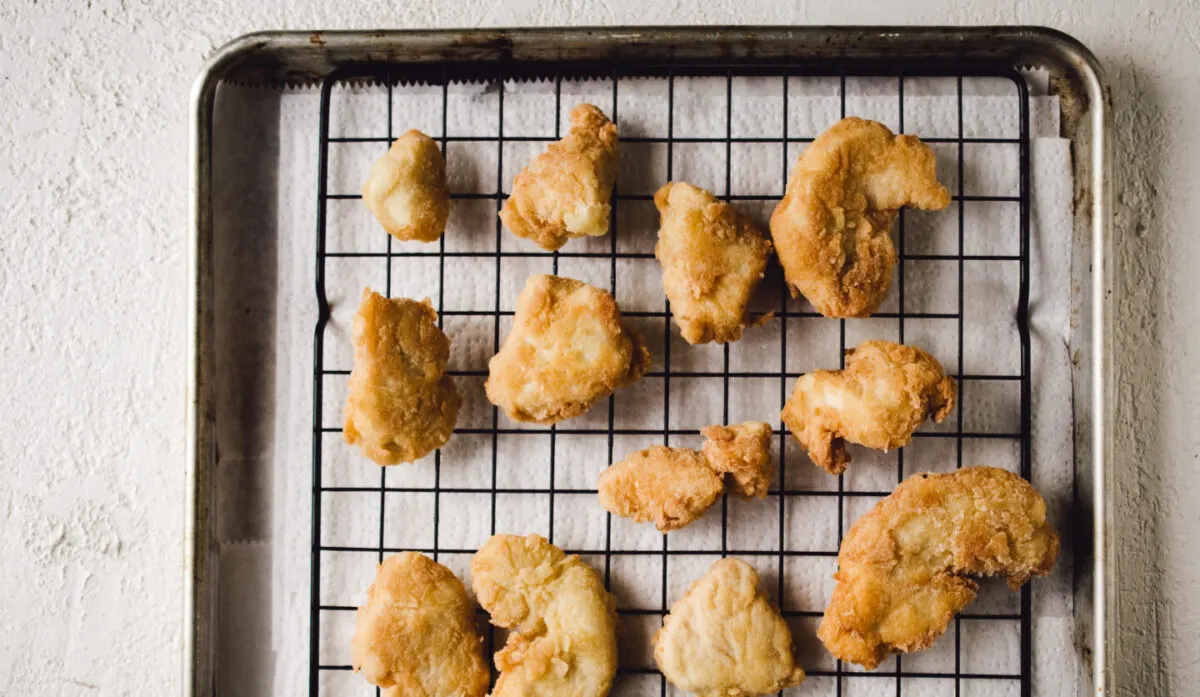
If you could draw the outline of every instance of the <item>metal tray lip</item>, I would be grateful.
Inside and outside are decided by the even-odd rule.
[[[1109,90],[1099,60],[1084,44],[1064,32],[1043,26],[815,26],[799,27],[738,25],[709,27],[647,26],[409,30],[263,31],[244,34],[223,45],[202,65],[190,95],[190,164],[189,332],[192,338],[187,352],[185,476],[184,569],[183,695],[200,696],[213,669],[198,652],[212,648],[199,646],[197,603],[207,581],[196,574],[201,563],[207,563],[207,542],[198,538],[197,531],[206,529],[207,513],[197,484],[205,474],[211,444],[202,441],[210,404],[206,393],[205,356],[209,349],[203,325],[210,310],[202,287],[212,267],[203,245],[211,239],[210,154],[213,109],[217,84],[233,76],[240,63],[268,54],[285,64],[290,55],[299,51],[364,48],[370,42],[447,39],[467,34],[530,42],[552,38],[590,38],[599,43],[639,37],[652,41],[674,36],[731,41],[853,39],[878,41],[872,48],[884,48],[888,42],[929,42],[943,45],[983,40],[1016,51],[1009,59],[1048,59],[1086,92],[1090,137],[1091,316],[1092,447],[1094,555],[1093,559],[1092,693],[1102,695],[1114,678],[1106,647],[1115,643],[1114,543],[1108,534],[1112,523],[1112,390],[1111,266],[1109,262],[1111,239],[1110,123]],[[835,57],[835,47],[828,46],[825,56]]]

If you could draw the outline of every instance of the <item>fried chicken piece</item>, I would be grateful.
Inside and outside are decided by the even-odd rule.
[[[602,697],[609,692],[617,666],[616,617],[613,600],[597,573],[575,555],[568,556],[540,536],[494,535],[473,557],[471,566],[474,591],[484,609],[491,614],[491,623],[511,630],[506,646],[494,656],[500,673],[491,697],[560,697]]]
[[[965,468],[949,474],[918,474],[910,477],[854,524],[840,547],[836,587],[817,633],[830,652],[841,659],[873,669],[891,653],[925,650],[941,635],[953,617],[974,599],[978,584],[963,575],[1004,575],[1014,591],[1035,575],[1049,574],[1059,550],[1059,537],[1047,522],[1045,501],[1027,481],[1005,470],[981,466]]]
[[[663,267],[663,289],[671,303],[672,313],[684,339],[691,344],[712,342],[724,343],[739,340],[744,328],[763,321],[769,316],[752,323],[746,311],[753,291],[763,277],[772,246],[750,219],[728,203],[717,200],[711,193],[686,183],[668,183],[658,190],[653,199],[662,219],[654,254]]]
[[[686,448],[673,448],[657,445],[637,452],[605,469],[598,479],[598,495],[601,505],[613,514],[632,519],[637,523],[653,522],[659,531],[668,532],[682,528],[702,516],[725,490],[723,475],[730,474],[734,480],[734,488],[746,498],[764,498],[773,472],[770,457],[771,427],[763,422],[748,422],[739,425],[706,427],[701,431],[706,439],[702,452]]]
[[[364,603],[357,611],[355,632],[351,645],[352,665],[371,683],[380,687],[388,697],[482,697],[488,692],[489,672],[483,657],[482,641],[474,621],[474,607],[462,583],[449,569],[419,553],[404,552],[385,559],[379,566]]]
[[[609,226],[610,198],[616,174],[617,160],[617,128],[598,108],[590,104],[582,104],[571,110],[569,135],[551,145],[515,177],[511,194],[499,214],[505,226],[515,234],[531,240],[546,250],[557,250],[570,239],[585,236],[600,236],[606,234]]]
[[[771,438],[774,431],[768,423],[751,421],[731,426],[713,425],[700,430],[706,440],[702,449],[703,454],[712,468],[719,473],[731,475],[735,488],[744,498],[765,498],[774,471],[770,456]]]
[[[598,400],[637,380],[648,370],[651,358],[641,336],[622,322],[618,305],[610,293],[572,279],[547,275],[531,276],[518,298],[512,328],[499,352],[491,359],[485,388],[489,401],[505,410],[513,420],[549,424],[585,413]]]
[[[951,195],[937,180],[934,151],[914,136],[896,135],[878,123],[849,116],[815,139],[801,154],[790,177],[786,192],[770,218],[771,234],[792,295],[802,294],[826,317],[866,317],[876,310],[885,298],[897,257],[889,231],[900,207],[911,206],[932,211],[947,207]]]
[[[806,673],[794,662],[792,637],[786,622],[758,587],[759,578],[753,567],[740,559],[726,558],[718,561],[673,605],[654,641],[654,657],[659,668],[669,682],[681,689],[705,697],[741,697],[770,694],[802,684]]]
[[[389,465],[417,460],[445,444],[451,435],[462,400],[451,378],[444,374],[451,341],[436,325],[437,317],[428,298],[423,303],[403,298],[388,299],[366,288],[353,324],[354,367],[350,377],[345,411],[344,436],[347,443],[358,444],[363,454],[380,465]]]
[[[362,199],[386,231],[398,240],[435,241],[443,234],[449,214],[450,201],[443,156],[435,141],[418,130],[409,130],[395,141],[386,154],[375,162],[364,185]]]
[[[946,375],[937,360],[918,348],[880,340],[870,340],[846,352],[846,368],[838,371],[819,370],[799,377],[782,413],[782,419],[815,463],[834,475],[842,473],[851,459],[844,446],[844,440],[883,451],[908,445],[913,433],[927,417],[939,423],[949,414],[955,404],[956,390],[954,381]]]

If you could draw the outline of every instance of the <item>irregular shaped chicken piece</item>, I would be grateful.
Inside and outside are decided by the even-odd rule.
[[[380,687],[388,697],[481,697],[487,693],[489,672],[483,657],[482,641],[474,621],[474,606],[461,582],[449,569],[417,552],[403,552],[384,560],[367,592],[366,602],[357,610],[356,629],[351,645],[352,665],[371,683]]]
[[[548,424],[583,414],[598,400],[639,379],[650,366],[650,355],[640,335],[622,323],[618,306],[611,294],[573,279],[547,275],[531,276],[518,298],[512,328],[499,352],[491,359],[485,390],[490,401],[503,409],[514,420]]]
[[[790,177],[786,192],[769,221],[775,247],[793,296],[801,292],[821,314],[830,317],[865,317],[874,312],[885,298],[897,259],[889,230],[900,206],[908,206],[937,211],[949,205],[950,193],[937,181],[934,151],[914,136],[896,135],[877,122],[851,117],[845,118],[814,140],[801,154]]]
[[[846,352],[846,368],[838,371],[819,370],[799,377],[782,413],[782,419],[799,443],[804,446],[813,462],[835,475],[842,472],[851,459],[844,446],[844,440],[884,451],[908,445],[913,433],[927,417],[939,423],[950,413],[955,402],[956,390],[954,381],[946,376],[940,364],[929,354],[915,347],[879,340],[870,340]]]
[[[658,445],[637,452],[604,470],[598,479],[598,494],[601,505],[611,513],[633,519],[636,523],[653,522],[659,531],[666,532],[682,528],[704,514],[724,490],[722,479],[700,452],[684,448],[671,448]]]
[[[494,656],[500,672],[491,697],[522,697],[533,694],[542,697],[602,697],[608,693],[617,667],[616,618],[613,600],[595,571],[575,555],[568,556],[538,535],[525,536],[497,535],[490,538],[471,560],[473,587],[481,605],[491,614],[491,623],[511,630],[506,646]]]
[[[435,241],[443,234],[448,217],[450,202],[443,156],[435,141],[418,130],[409,130],[394,142],[387,153],[376,161],[364,186],[362,199],[388,233],[399,240]]]
[[[672,313],[684,339],[691,344],[714,342],[723,343],[739,340],[744,328],[765,320],[768,316],[755,322],[748,320],[747,307],[753,291],[763,277],[772,246],[750,219],[728,203],[717,200],[711,193],[686,183],[668,183],[658,190],[653,199],[662,219],[654,254],[662,265],[664,291],[671,303]]]
[[[601,236],[608,232],[611,194],[616,175],[618,138],[616,126],[596,107],[590,104],[582,104],[571,110],[569,135],[552,144],[515,177],[511,194],[499,214],[505,226],[516,235],[529,239],[548,251],[559,249],[570,239],[585,236]]]
[[[1005,470],[988,467],[968,467],[949,474],[918,474],[909,478],[853,525],[840,547],[836,586],[817,635],[837,658],[873,669],[891,653],[927,649],[944,631],[951,619],[974,599],[978,585],[965,574],[1007,576],[1009,587],[1016,590],[1032,576],[1049,574],[1059,550],[1059,537],[1046,521],[1045,501],[1027,481]]]
[[[732,475],[734,487],[745,498],[764,498],[774,473],[770,455],[771,439],[773,431],[770,425],[764,422],[751,421],[731,426],[714,425],[701,429],[701,434],[706,438],[702,451],[710,466],[719,473]]]
[[[702,452],[691,449],[656,446],[637,452],[603,470],[597,482],[600,504],[611,513],[633,519],[636,523],[653,522],[659,531],[664,532],[680,529],[702,516],[725,490],[723,475],[728,473],[735,479],[734,488],[745,497],[765,497],[773,471],[770,458],[771,426],[761,422],[748,422],[739,425],[707,427],[701,430],[706,439]]]
[[[437,316],[428,298],[422,303],[404,298],[388,299],[366,288],[353,324],[354,367],[350,377],[345,411],[344,436],[347,443],[358,444],[364,455],[383,466],[417,460],[445,444],[451,435],[462,400],[451,378],[444,374],[451,342],[437,326]]]
[[[771,694],[802,684],[805,672],[794,662],[792,637],[788,625],[758,587],[759,578],[752,566],[738,559],[727,558],[717,561],[672,607],[655,639],[654,655],[657,665],[668,681],[680,689],[705,697],[736,697]]]

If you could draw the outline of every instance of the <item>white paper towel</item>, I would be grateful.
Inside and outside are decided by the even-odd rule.
[[[311,400],[318,96],[310,91],[286,92],[272,105],[246,115],[243,101],[262,102],[262,92],[223,87],[219,114],[277,122],[278,165],[254,174],[274,183],[276,240],[250,254],[235,248],[232,267],[253,274],[255,258],[269,257],[275,281],[261,290],[273,312],[272,394],[260,406],[271,435],[269,448],[248,448],[231,436],[228,464],[254,462],[271,491],[271,525],[260,556],[237,546],[222,552],[224,589],[245,585],[270,562],[270,622],[269,641],[229,643],[221,653],[223,666],[241,671],[241,661],[273,666],[272,694],[303,694],[307,690],[311,495]],[[650,527],[607,516],[588,491],[610,460],[607,401],[563,424],[552,441],[545,429],[500,419],[494,456],[491,433],[456,433],[439,457],[381,471],[331,431],[321,439],[324,487],[393,488],[382,500],[384,547],[449,550],[437,556],[467,582],[470,552],[495,532],[551,534],[564,549],[661,551],[663,538]],[[569,108],[587,100],[616,115],[623,138],[691,137],[692,143],[623,142],[617,193],[647,196],[670,177],[736,196],[764,196],[737,204],[765,225],[803,143],[740,142],[726,146],[726,79],[676,78],[671,121],[665,79],[622,79],[615,100],[612,80],[564,81],[557,124],[553,83],[505,83],[502,132],[509,137],[550,138],[565,132]],[[1072,486],[1069,332],[1071,181],[1068,143],[1057,138],[1057,98],[1031,99],[1034,418],[1034,478],[1062,529]],[[549,256],[504,256],[497,270],[495,253],[537,253],[540,249],[496,227],[494,199],[456,200],[444,242],[446,252],[487,256],[402,256],[439,250],[439,245],[392,242],[391,292],[440,303],[463,404],[458,428],[490,430],[493,416],[481,388],[496,336],[492,317],[452,314],[464,310],[510,310],[527,276],[553,270]],[[613,397],[615,428],[657,431],[613,437],[611,459],[662,440],[661,427],[690,431],[723,420],[727,388],[729,422],[756,419],[777,423],[781,392],[792,388],[776,377],[722,378],[724,348],[686,345],[671,327],[670,372],[714,373],[713,378],[671,378],[669,418],[664,415],[664,379],[650,376]],[[325,271],[332,316],[323,339],[326,370],[351,369],[350,322],[364,285],[383,291],[388,280],[387,259],[352,254],[385,251],[388,239],[357,199],[328,201],[327,252]],[[963,373],[1013,376],[1020,371],[1015,314],[1019,279],[1016,261],[967,261],[964,270]],[[374,573],[381,528],[379,491],[355,490],[324,494],[321,544],[373,550],[322,552],[321,604],[356,607]],[[902,218],[906,255],[957,255],[961,207],[964,254],[1007,256],[1019,254],[1018,203],[974,200],[936,212],[907,211]],[[335,88],[331,99],[330,135],[336,138],[381,138],[417,127],[437,139],[443,132],[442,87],[396,87],[389,125],[386,91],[376,87]],[[932,351],[952,373],[959,371],[958,319],[958,291],[958,260],[922,259],[904,262],[905,310],[936,316],[904,319],[904,340]],[[773,495],[765,501],[730,501],[667,540],[672,551],[721,549],[723,518],[728,550],[746,550],[775,598],[781,506]],[[822,318],[789,318],[786,362],[780,350],[784,322],[775,320],[728,347],[732,372],[800,372],[839,364],[839,322]],[[1035,580],[1035,686],[1039,694],[1074,693],[1079,671],[1073,640],[1069,555],[1064,555],[1052,578]],[[1018,622],[963,620],[926,652],[903,657],[904,673],[954,673],[956,639],[967,674],[1019,673]],[[448,173],[454,193],[504,192],[545,141],[449,141]],[[1012,139],[1019,134],[1017,94],[1011,81],[963,80],[962,135],[978,139]],[[959,137],[958,81],[908,78],[904,84],[903,130],[933,140]],[[782,78],[735,78],[728,131],[735,138],[781,138],[785,124]],[[1018,149],[1014,143],[972,142],[964,148],[961,191],[970,196],[1016,196],[1019,182]],[[662,602],[663,559],[655,553],[588,557],[609,577],[619,608],[657,608]],[[963,385],[963,430],[993,434],[1019,431],[1019,382],[975,379]],[[843,115],[839,79],[791,78],[787,84],[787,137],[814,137]],[[837,551],[837,497],[789,495],[783,509],[784,549]],[[447,90],[446,132],[452,136],[493,136],[501,129],[499,90],[493,85],[451,85]],[[832,588],[833,557],[785,556],[782,603],[788,611],[821,611]],[[626,313],[664,311],[657,261],[644,257],[617,260],[615,295]],[[895,79],[847,79],[845,112],[900,128],[900,99]],[[328,192],[353,195],[386,141],[330,143]],[[651,254],[658,220],[649,200],[617,201],[615,245],[621,253]],[[897,456],[853,447],[854,463],[844,476],[847,491],[891,491],[897,479]],[[955,438],[920,436],[904,452],[904,473],[954,468]],[[624,668],[653,668],[648,641],[661,620],[652,614],[623,619],[621,661]],[[346,666],[353,611],[321,611],[321,664]],[[836,490],[838,481],[813,466],[790,439],[782,458],[787,490]],[[963,463],[1019,467],[1017,440],[970,437],[964,441]],[[674,601],[715,557],[699,553],[668,558],[666,599]],[[833,670],[834,664],[814,636],[817,618],[797,617],[793,623],[802,662],[808,670]],[[608,288],[614,266],[609,258],[561,257],[557,273]],[[846,346],[868,338],[900,338],[897,318],[846,321]],[[1019,596],[986,582],[972,614],[1016,614]],[[324,377],[323,427],[340,428],[346,375]],[[371,694],[361,677],[343,669],[321,674],[321,695]],[[653,374],[665,371],[664,319],[632,316],[654,354]],[[942,182],[959,193],[957,142],[934,142]],[[634,674],[621,677],[614,695],[659,694],[659,676]],[[903,678],[903,694],[953,694],[953,679]],[[843,693],[895,693],[894,677],[850,677]],[[963,680],[962,694],[1015,694],[1016,681]],[[754,303],[758,311],[779,310],[781,280],[774,268]],[[232,181],[246,176],[242,143],[216,152]],[[257,590],[254,603],[222,593],[222,621],[265,607]],[[612,238],[574,240],[562,251],[608,253]],[[844,528],[878,499],[856,495],[847,499]],[[823,694],[835,678],[814,676],[795,694]],[[955,432],[957,415],[922,432]],[[880,311],[898,312],[898,282]],[[674,434],[671,445],[698,446],[696,435]],[[231,187],[230,201],[247,208],[245,188]],[[806,302],[787,302],[790,310],[811,310]],[[236,209],[224,224],[237,231]],[[500,317],[502,339],[511,319]]]

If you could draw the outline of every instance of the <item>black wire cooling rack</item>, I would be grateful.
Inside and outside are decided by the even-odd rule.
[[[957,135],[922,139],[954,150],[957,167],[956,204],[939,215],[957,216],[957,247],[953,253],[919,254],[906,250],[905,215],[898,222],[897,310],[873,316],[895,321],[898,340],[906,341],[906,321],[937,320],[956,332],[956,360],[942,361],[958,381],[959,398],[952,428],[917,432],[916,439],[940,439],[952,467],[964,466],[964,444],[982,440],[1005,440],[1018,452],[1020,475],[1031,477],[1031,363],[1028,321],[1029,289],[1029,101],[1026,81],[1012,70],[977,70],[961,65],[913,65],[901,60],[895,66],[815,65],[646,65],[492,64],[458,67],[370,64],[342,69],[324,80],[321,95],[318,154],[316,291],[318,300],[313,373],[313,496],[310,695],[344,694],[326,678],[352,669],[344,663],[321,662],[332,636],[326,625],[353,616],[355,606],[322,601],[322,568],[333,554],[363,555],[374,562],[403,549],[386,543],[389,526],[432,525],[432,544],[417,549],[436,558],[474,553],[474,548],[439,545],[440,521],[462,512],[444,502],[446,496],[469,493],[490,499],[490,532],[496,533],[498,496],[533,494],[548,507],[546,534],[554,542],[555,520],[570,513],[559,497],[595,494],[595,489],[556,485],[558,438],[589,435],[604,443],[608,463],[626,456],[613,442],[622,436],[641,436],[667,444],[695,435],[695,430],[671,426],[672,386],[701,378],[721,382],[723,420],[730,419],[731,382],[747,378],[778,382],[781,408],[799,371],[789,370],[789,323],[814,321],[837,324],[839,356],[847,349],[847,321],[827,319],[790,301],[780,278],[767,278],[778,285],[779,357],[779,368],[731,369],[730,346],[724,346],[721,370],[672,369],[671,310],[664,296],[661,310],[623,312],[643,323],[662,322],[661,369],[653,369],[645,378],[661,380],[663,421],[632,427],[618,425],[616,396],[608,399],[607,421],[580,427],[569,421],[547,428],[511,428],[493,406],[489,423],[457,429],[455,437],[474,436],[490,442],[491,480],[464,486],[443,486],[442,452],[434,453],[432,481],[413,487],[389,482],[390,468],[380,468],[377,485],[344,486],[323,475],[323,452],[344,445],[336,414],[323,405],[330,381],[346,381],[350,366],[327,368],[325,359],[330,315],[326,270],[331,259],[352,258],[385,266],[383,292],[392,295],[394,260],[404,258],[436,268],[439,323],[456,316],[491,323],[491,350],[500,348],[503,324],[512,314],[503,300],[501,278],[506,258],[545,257],[556,274],[563,259],[607,260],[609,289],[615,294],[626,279],[618,270],[623,259],[653,260],[653,253],[622,249],[619,207],[652,199],[650,193],[614,193],[608,248],[573,252],[574,242],[558,252],[504,250],[500,220],[494,217],[494,251],[448,251],[445,237],[427,249],[394,248],[393,239],[378,230],[376,251],[338,251],[326,247],[330,202],[360,197],[355,193],[329,190],[331,151],[351,143],[374,143],[380,154],[394,137],[393,109],[414,83],[441,90],[441,147],[445,153],[453,143],[495,143],[496,163],[494,189],[453,193],[453,199],[493,202],[497,212],[505,199],[504,142],[548,142],[561,138],[564,83],[590,79],[612,84],[608,103],[596,103],[621,126],[619,90],[631,80],[657,80],[666,84],[666,136],[622,138],[622,144],[645,143],[665,147],[667,181],[675,174],[673,153],[680,144],[702,143],[725,150],[725,200],[770,206],[781,197],[796,153],[817,134],[789,132],[792,78],[822,76],[836,83],[841,116],[856,115],[847,105],[847,80],[893,81],[900,131],[904,132],[906,82],[935,77],[949,83],[957,110]],[[870,673],[830,660],[828,669],[806,665],[810,678],[794,694],[1031,694],[1031,592],[1026,585],[1012,611],[963,613],[940,641],[953,645],[953,662],[938,670],[911,670],[901,656]],[[821,609],[787,607],[785,585],[789,559],[836,559],[837,549],[792,548],[788,540],[788,507],[807,497],[836,500],[837,542],[850,524],[847,503],[886,496],[890,490],[853,490],[840,475],[835,488],[789,487],[789,456],[796,448],[776,411],[754,417],[777,424],[779,478],[760,506],[778,506],[778,539],[771,549],[741,549],[729,543],[729,504],[708,513],[721,519],[720,543],[705,549],[675,549],[666,535],[657,549],[615,549],[611,516],[607,516],[603,548],[566,549],[593,562],[611,585],[614,561],[629,555],[659,559],[661,583],[657,606],[619,608],[623,625],[659,621],[676,597],[668,597],[668,570],[679,556],[744,556],[754,563],[775,563],[775,595],[799,642],[819,646],[811,635]],[[1003,329],[1017,335],[1020,347],[1019,372],[1008,374],[964,373],[965,287],[979,265],[1002,264],[1020,274],[1016,314]],[[964,134],[964,79],[998,78],[1015,84],[1016,137],[970,137]],[[725,96],[710,107],[724,114],[724,135],[713,138],[676,135],[676,82],[696,77],[725,79]],[[733,132],[734,82],[748,77],[779,91],[784,112],[778,137],[739,137]],[[965,254],[966,207],[989,202],[1016,207],[1017,254]],[[553,85],[555,129],[542,135],[504,135],[505,92],[530,79]],[[1020,163],[1016,195],[978,195],[968,192],[965,149],[984,144],[1012,146]],[[378,539],[372,544],[334,544],[323,538],[323,508],[348,495],[378,497]],[[549,486],[497,486],[497,472],[503,466],[498,439],[517,434],[547,439]],[[731,195],[732,148],[747,143],[778,146],[784,151],[775,192],[759,195]],[[1019,388],[1019,427],[1014,433],[964,429],[964,406],[981,386],[1001,382]],[[919,312],[906,309],[905,267],[911,262],[939,262],[957,284],[957,307],[945,312]],[[492,136],[448,134],[451,86],[480,82],[495,94],[497,132]],[[990,625],[1002,621],[1018,627],[1019,670],[974,671],[961,626],[969,622],[987,637]],[[330,136],[330,102],[335,88],[375,83],[380,127],[374,133]],[[444,307],[448,259],[495,270],[488,306],[452,309]],[[674,693],[647,657],[640,667],[622,664],[614,694]],[[388,519],[388,496],[415,492],[432,497],[432,510],[406,511],[402,520]],[[901,450],[894,453],[896,483],[917,470]],[[484,378],[486,370],[450,371],[459,381]],[[360,679],[353,694],[366,694],[370,688]],[[477,279],[458,277],[451,282],[472,283]],[[812,466],[799,457],[790,466]],[[489,631],[488,649],[499,648]]]

